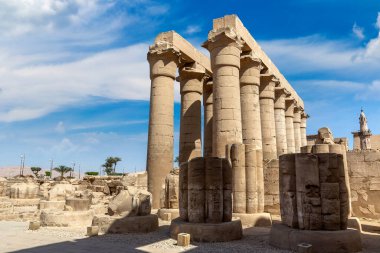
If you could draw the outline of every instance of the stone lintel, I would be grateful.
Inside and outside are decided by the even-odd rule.
[[[164,32],[159,34],[155,39],[154,45],[150,46],[150,51],[153,50],[168,49],[172,48],[174,50],[180,52],[180,63],[184,64],[189,63],[197,63],[201,66],[204,67],[207,74],[210,75],[212,74],[210,59],[202,53],[197,50],[191,43],[184,39],[184,38],[174,31]]]
[[[280,72],[263,50],[260,46],[245,27],[237,15],[226,15],[226,16],[219,18],[213,20],[213,31],[216,31],[224,29],[231,29],[245,42],[242,49],[244,51],[253,51],[257,58],[262,60],[264,66],[268,69],[268,73],[276,75],[280,81],[282,86],[284,86],[287,90],[291,92],[292,96],[297,102],[301,107],[305,107],[303,101],[296,92],[286,79]]]

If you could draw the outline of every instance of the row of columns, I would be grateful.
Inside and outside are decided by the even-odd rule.
[[[306,145],[306,117],[296,105],[294,99],[288,97],[289,95],[284,88],[279,87],[279,80],[271,74],[261,74],[262,68],[261,61],[249,53],[242,54],[242,47],[243,43],[235,34],[220,33],[206,43],[205,47],[210,51],[213,75],[212,79],[207,76],[204,68],[196,64],[180,65],[179,61],[180,53],[172,49],[151,49],[147,56],[150,64],[151,84],[151,100],[147,157],[148,189],[153,195],[153,208],[159,208],[161,190],[165,177],[173,167],[174,99],[174,83],[178,67],[181,97],[181,106],[179,156],[180,163],[202,156],[201,133],[201,107],[203,98],[204,122],[203,156],[208,157],[212,156],[222,158],[226,157],[226,144],[248,144],[255,149],[262,149],[263,159],[268,160],[277,159],[281,154],[300,152],[300,147]]]

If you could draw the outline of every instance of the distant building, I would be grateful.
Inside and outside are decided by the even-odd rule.
[[[374,149],[372,150],[380,149],[380,135],[373,135],[371,131],[368,127],[368,122],[365,114],[363,110],[362,109],[360,115],[359,119],[360,129],[359,131],[352,132],[353,136],[353,149],[356,150],[367,150]]]

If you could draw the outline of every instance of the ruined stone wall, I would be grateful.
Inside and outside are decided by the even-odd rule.
[[[371,148],[376,150],[380,150],[380,135],[372,135],[371,138]]]
[[[349,170],[352,201],[353,215],[359,217],[373,218],[380,219],[380,151],[351,151],[347,153],[348,168]]]
[[[271,162],[264,162],[263,166],[264,168],[264,192],[265,204],[264,208],[265,212],[268,212],[272,214],[280,214],[279,188],[279,161],[280,160],[277,159],[273,160],[269,161]]]

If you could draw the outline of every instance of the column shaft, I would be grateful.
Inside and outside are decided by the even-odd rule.
[[[306,133],[307,121],[308,115],[306,113],[302,113],[301,118],[300,132],[301,134],[301,147],[306,146],[307,144],[307,131]]]
[[[295,147],[295,151],[296,153],[300,153],[301,141],[301,114],[300,109],[299,107],[295,107],[294,110],[294,117],[293,121],[294,125],[294,129]]]
[[[287,147],[287,152],[290,153],[295,153],[295,143],[294,126],[293,122],[294,114],[294,99],[286,99],[285,102],[285,115],[286,127]]]
[[[204,128],[203,155],[205,157],[210,157],[212,156],[212,152],[213,122],[213,95],[212,91],[213,83],[212,81],[208,81],[207,83],[203,85],[203,95],[204,117]]]
[[[262,134],[263,156],[263,160],[272,160],[277,158],[276,132],[275,122],[274,107],[274,101],[275,95],[274,93],[276,80],[273,75],[263,74],[265,75],[261,75],[260,84],[260,112]]]
[[[259,93],[260,79],[261,61],[249,55],[246,55],[241,57],[240,84],[241,85],[240,92],[241,108],[242,120],[242,135],[244,144],[254,144],[256,149],[262,149],[262,136],[261,127],[260,110]]]
[[[189,67],[181,68],[180,75],[181,111],[180,131],[179,160],[180,164],[188,161],[193,158],[202,156],[201,143],[201,105],[203,81],[205,73],[204,69],[197,69]]]
[[[276,88],[275,93],[275,102],[274,106],[275,110],[275,118],[276,132],[277,154],[279,156],[287,153],[287,143],[286,132],[285,111],[285,98],[287,94],[284,88]]]
[[[160,208],[160,196],[165,180],[166,175],[173,169],[173,161],[174,109],[174,82],[177,69],[178,53],[170,51],[157,52],[151,51],[147,54],[150,65],[151,88],[150,101],[150,111],[147,156],[148,190],[152,195],[152,208]]]
[[[226,156],[225,152],[227,144],[242,143],[241,107],[240,102],[240,92],[239,71],[240,65],[241,43],[236,35],[233,31],[210,33],[206,46],[210,52],[213,75],[213,156],[223,158]]]

